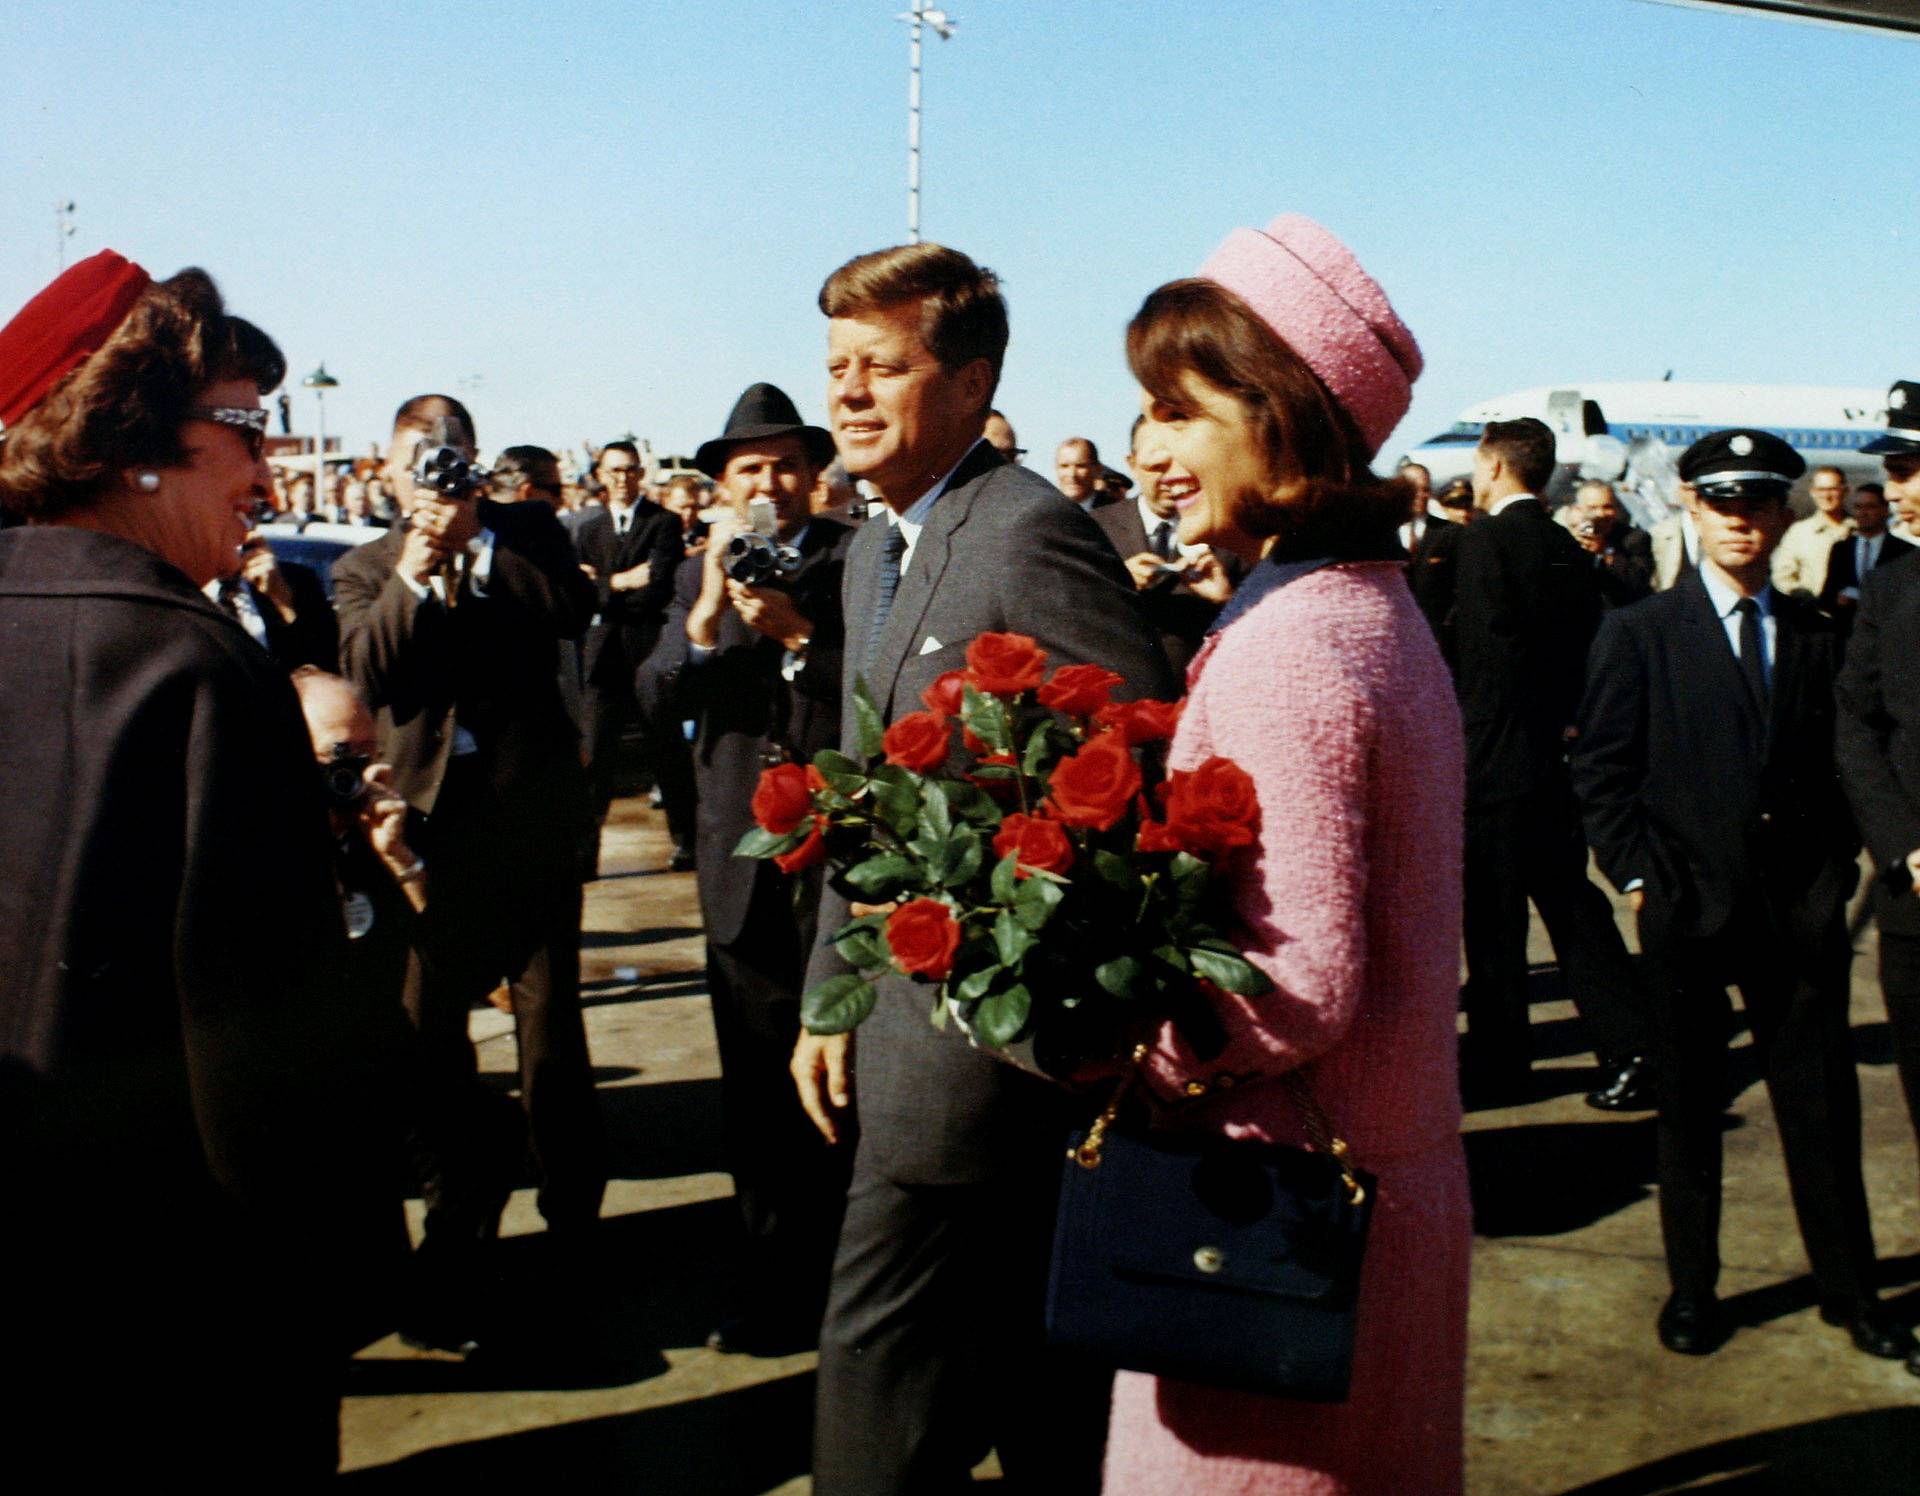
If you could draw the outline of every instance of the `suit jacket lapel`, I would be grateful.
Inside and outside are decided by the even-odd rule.
[[[1675,586],[1686,595],[1685,621],[1696,637],[1689,654],[1701,664],[1701,682],[1708,702],[1719,701],[1731,707],[1738,715],[1754,763],[1759,764],[1764,750],[1766,725],[1759,703],[1755,701],[1725,628],[1697,571],[1686,575]],[[1778,680],[1773,695],[1778,695]]]
[[[922,622],[949,559],[949,538],[966,519],[976,494],[970,487],[974,480],[1004,462],[996,450],[981,440],[961,462],[937,500],[917,540],[876,649],[868,681],[884,719],[892,720],[892,698],[899,674],[920,632]],[[875,545],[865,598],[870,609],[878,566],[878,549]]]

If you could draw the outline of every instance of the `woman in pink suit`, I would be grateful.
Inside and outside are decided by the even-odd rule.
[[[1149,297],[1128,330],[1129,361],[1144,390],[1140,458],[1180,507],[1179,540],[1237,554],[1253,568],[1189,668],[1189,697],[1171,755],[1177,770],[1223,754],[1253,775],[1262,812],[1258,840],[1226,866],[1237,940],[1274,983],[1263,998],[1216,997],[1229,1046],[1204,1064],[1167,1028],[1144,1072],[1175,1124],[1306,1147],[1303,1121],[1277,1076],[1298,1070],[1379,1188],[1360,1290],[1352,1394],[1343,1405],[1310,1404],[1123,1373],[1117,1379],[1105,1481],[1108,1493],[1372,1493],[1437,1496],[1460,1491],[1471,1210],[1459,1126],[1455,1028],[1461,899],[1463,752],[1461,728],[1445,665],[1405,582],[1394,531],[1409,507],[1404,486],[1374,479],[1368,462],[1405,411],[1421,354],[1381,290],[1340,242],[1311,220],[1288,214],[1261,231],[1236,230],[1195,278],[1166,285]]]

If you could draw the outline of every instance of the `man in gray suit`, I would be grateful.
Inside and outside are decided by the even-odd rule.
[[[856,1099],[850,1036],[801,1035],[792,1067],[805,1107],[831,1139],[857,1099],[860,1139],[821,1339],[813,1478],[819,1495],[946,1492],[966,1485],[970,1467],[995,1446],[1011,1488],[1070,1494],[1098,1489],[1107,1379],[1053,1360],[1042,1349],[1042,1310],[1054,1195],[1074,1104],[1069,1094],[974,1051],[958,1032],[929,1025],[930,989],[892,977],[860,1031]],[[995,277],[952,249],[921,243],[860,256],[833,274],[819,297],[829,321],[829,412],[847,470],[879,492],[886,514],[862,527],[847,556],[844,744],[855,744],[852,682],[863,675],[887,722],[920,708],[920,694],[944,672],[963,666],[967,645],[982,631],[1012,631],[1035,637],[1054,665],[1095,662],[1122,675],[1125,695],[1173,698],[1178,686],[1120,561],[1092,518],[1034,473],[1006,462],[981,436],[1007,343],[1006,311]],[[824,895],[809,987],[846,969],[829,942],[848,917],[844,898]]]

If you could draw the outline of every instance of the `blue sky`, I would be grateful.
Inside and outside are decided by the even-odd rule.
[[[963,248],[1004,276],[1014,334],[999,401],[1042,466],[1065,435],[1089,433],[1117,457],[1137,398],[1120,352],[1124,324],[1148,289],[1193,270],[1228,229],[1296,209],[1326,222],[1380,279],[1425,348],[1429,368],[1386,455],[1445,426],[1463,406],[1506,390],[1571,379],[1677,378],[1880,386],[1920,371],[1920,234],[1908,227],[1920,117],[1920,41],[1621,0],[1252,0],[1150,4],[1124,0],[952,0],[959,36],[927,45],[925,235]],[[342,385],[328,401],[329,427],[364,446],[406,395],[450,387],[470,398],[485,447],[524,441],[575,447],[631,428],[678,452],[715,433],[744,385],[772,378],[821,418],[824,326],[814,301],[823,276],[848,256],[905,238],[905,0],[632,0],[625,4],[107,4],[94,0],[11,0],[0,78],[0,316],[8,315],[55,271],[54,201],[78,203],[74,255],[111,245],[161,274],[199,263],[282,344],[297,375],[323,359]],[[295,389],[298,425],[311,425],[312,396]]]

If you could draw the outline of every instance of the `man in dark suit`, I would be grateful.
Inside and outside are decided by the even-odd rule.
[[[1837,753],[1842,781],[1873,860],[1881,985],[1903,1088],[1916,1132],[1920,1134],[1920,668],[1920,560],[1910,555],[1895,564],[1871,568],[1860,588],[1860,601],[1838,690]],[[1888,496],[1899,502],[1920,502],[1920,382],[1901,381],[1889,390],[1888,431],[1861,450],[1881,457],[1886,471]],[[1920,1376],[1919,1352],[1909,1359],[1908,1370]]]
[[[573,537],[580,560],[592,569],[599,605],[581,649],[595,823],[603,823],[615,792],[620,741],[629,724],[640,724],[646,764],[660,790],[674,849],[670,866],[679,872],[693,868],[694,796],[691,767],[677,717],[657,711],[643,713],[635,675],[658,641],[684,547],[680,518],[641,496],[642,463],[632,442],[614,441],[602,449],[594,472],[606,491],[607,505],[580,521]]]
[[[1843,632],[1850,630],[1861,593],[1861,580],[1873,570],[1899,561],[1917,551],[1914,545],[1888,532],[1890,507],[1884,494],[1864,487],[1854,494],[1849,506],[1855,532],[1834,542],[1830,552],[1824,582],[1818,597],[1820,607],[1841,623]]]
[[[821,1341],[813,1478],[821,1496],[956,1490],[991,1444],[1015,1486],[1069,1496],[1098,1489],[1107,1379],[1049,1356],[1042,1347],[1044,1284],[1066,1124],[1074,1108],[1065,1093],[973,1050],[958,1032],[929,1025],[925,988],[899,978],[882,982],[877,1006],[859,1031],[857,1096],[851,1083],[851,1035],[801,1035],[792,1066],[805,1106],[829,1136],[844,1129],[847,1105],[858,1102],[860,1136]],[[980,436],[1006,348],[1006,311],[995,278],[958,252],[931,243],[861,255],[828,278],[820,299],[829,320],[829,403],[837,445],[850,472],[876,488],[888,512],[862,526],[848,555],[843,613],[849,622],[845,684],[863,677],[887,722],[920,708],[920,694],[945,672],[963,667],[967,645],[983,630],[1032,635],[1055,664],[1097,663],[1122,675],[1127,695],[1172,698],[1178,686],[1112,547],[1089,516],[1028,470],[1007,464]],[[809,986],[847,969],[829,942],[848,916],[847,901],[830,889],[824,894]],[[840,731],[847,747],[859,741],[849,704]]]
[[[1463,527],[1432,494],[1430,471],[1420,463],[1404,463],[1396,474],[1413,485],[1409,517],[1399,530],[1399,541],[1409,560],[1407,582],[1451,670],[1455,666],[1454,611],[1456,591],[1457,550]]]
[[[338,624],[321,579],[312,569],[295,563],[277,561],[263,538],[251,534],[241,550],[239,571],[207,585],[206,594],[234,619],[288,672],[307,664],[331,673],[338,667]]]
[[[812,1344],[817,1335],[850,1162],[850,1150],[832,1148],[809,1121],[786,1074],[800,1027],[800,994],[814,941],[821,869],[787,870],[771,861],[736,859],[732,850],[754,823],[750,803],[763,770],[778,762],[802,763],[839,743],[843,636],[839,591],[852,528],[808,509],[816,472],[834,457],[830,434],[802,422],[789,397],[770,384],[755,384],[738,401],[721,436],[700,446],[693,462],[718,482],[718,510],[706,549],[682,562],[660,646],[644,672],[662,675],[661,694],[698,725],[692,757],[699,791],[698,882],[707,947],[707,977],[721,1062],[727,1162],[746,1235],[733,1278],[730,1306],[707,1344],[724,1352],[779,1354]],[[728,573],[730,541],[751,532],[791,548],[790,569],[758,586]]]
[[[1475,455],[1473,488],[1484,517],[1466,528],[1458,546],[1457,681],[1468,751],[1464,934],[1469,977],[1465,998],[1470,1030],[1464,1077],[1477,1100],[1506,1100],[1523,1094],[1530,1063],[1526,946],[1530,897],[1546,923],[1569,995],[1586,1023],[1601,1067],[1601,1083],[1586,1099],[1600,1110],[1636,1109],[1649,1101],[1643,1070],[1648,1038],[1643,998],[1606,898],[1587,876],[1587,850],[1567,776],[1566,753],[1579,707],[1586,657],[1602,609],[1590,565],[1573,538],[1551,518],[1537,494],[1554,472],[1554,436],[1544,422],[1525,418],[1488,423]]]
[[[1639,601],[1653,592],[1654,565],[1650,535],[1630,523],[1611,484],[1598,479],[1581,483],[1576,491],[1570,529],[1581,548],[1590,556],[1603,608],[1608,611]]]
[[[1178,514],[1172,504],[1159,496],[1157,473],[1138,462],[1137,440],[1145,417],[1136,417],[1128,463],[1139,488],[1138,500],[1095,507],[1091,514],[1123,560],[1173,669],[1182,675],[1224,603],[1229,600],[1243,569],[1237,558],[1219,556],[1206,546],[1182,547],[1177,540]]]
[[[1727,430],[1701,438],[1680,457],[1680,475],[1695,486],[1702,568],[1647,604],[1611,615],[1595,642],[1574,767],[1601,868],[1636,908],[1653,986],[1661,1218],[1672,1292],[1658,1320],[1661,1342],[1679,1354],[1708,1354],[1723,1341],[1716,1293],[1729,985],[1738,987],[1778,1125],[1796,1212],[1827,1322],[1847,1327],[1861,1351],[1896,1358],[1913,1350],[1913,1337],[1880,1308],[1860,1149],[1860,1100],[1847,1021],[1851,956],[1843,911],[1856,880],[1857,838],[1833,767],[1835,628],[1809,605],[1771,588],[1771,554],[1788,525],[1787,491],[1805,464],[1787,443],[1760,430]]]
[[[377,713],[382,758],[393,765],[395,787],[423,823],[414,843],[433,870],[433,898],[419,924],[419,970],[409,981],[408,1011],[421,1034],[430,1084],[443,1075],[450,1095],[476,1067],[467,1031],[467,1010],[504,979],[512,987],[522,1095],[541,1184],[539,1201],[557,1254],[577,1257],[585,1252],[605,1185],[601,1135],[579,1001],[580,884],[575,834],[589,813],[577,733],[562,704],[555,668],[556,641],[580,635],[593,611],[594,594],[551,510],[545,504],[499,504],[475,496],[445,497],[414,479],[420,449],[441,442],[472,455],[471,417],[452,397],[422,395],[399,410],[385,471],[407,513],[404,525],[342,557],[334,569],[345,670]],[[449,1316],[459,1313],[495,1231],[506,1188],[493,1141],[451,1138],[432,1150],[424,1259],[444,1264]]]

